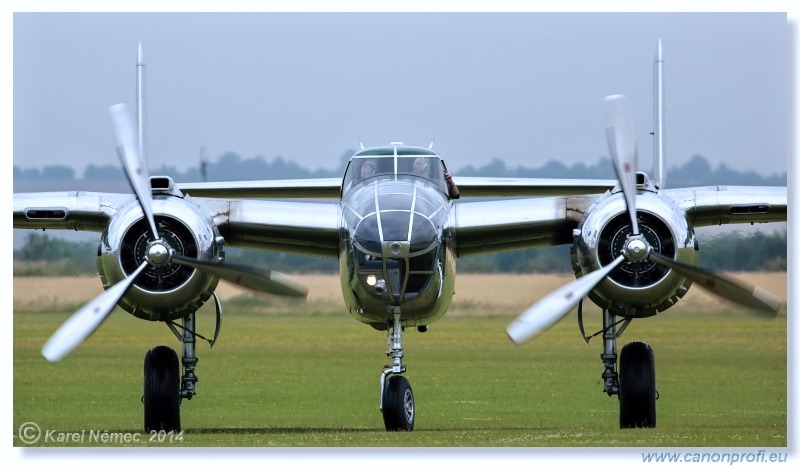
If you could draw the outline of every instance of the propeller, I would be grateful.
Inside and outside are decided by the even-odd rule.
[[[673,269],[710,292],[729,300],[748,307],[762,316],[775,317],[781,305],[780,301],[770,293],[758,287],[714,273],[696,266],[676,261],[655,252],[639,231],[636,203],[637,148],[634,127],[628,113],[626,98],[621,95],[612,95],[604,99],[606,115],[606,133],[608,146],[631,221],[632,233],[626,240],[622,253],[614,261],[555,290],[527,309],[512,322],[506,330],[513,343],[521,344],[550,327],[563,318],[615,268],[626,259],[638,261],[649,260]]]
[[[297,297],[306,297],[309,289],[303,284],[291,277],[282,273],[268,270],[261,270],[250,266],[222,264],[190,258],[173,253],[171,257],[173,262],[195,268],[251,290],[284,296]]]
[[[42,353],[49,362],[56,362],[62,359],[93,333],[106,318],[138,276],[149,265],[144,261],[132,275],[114,285],[96,297],[71,316],[51,337],[43,347]]]
[[[604,99],[606,114],[606,133],[609,150],[619,182],[625,198],[632,225],[632,235],[639,235],[639,230],[636,209],[636,189],[637,149],[634,126],[629,116],[626,97],[622,95],[611,95]]]
[[[574,281],[555,290],[527,309],[508,327],[507,334],[514,343],[521,344],[541,332],[549,328],[569,313],[577,304],[583,298],[611,272],[614,268],[624,260],[624,256],[619,256],[613,262]]]
[[[43,347],[42,352],[46,359],[52,362],[60,361],[95,331],[106,318],[133,283],[149,264],[143,261],[132,274],[100,294],[72,315],[53,335]],[[133,124],[125,104],[117,104],[109,108],[113,134],[116,146],[124,171],[145,215],[155,240],[160,240],[152,210],[152,197],[149,186],[149,175],[140,158],[136,143]]]
[[[153,236],[156,241],[160,238],[155,223],[152,207],[152,196],[150,186],[149,173],[142,161],[136,144],[135,133],[132,119],[125,104],[120,103],[109,108],[112,123],[112,127],[117,150],[126,175],[132,188],[138,199],[149,225]]]
[[[295,297],[305,297],[308,293],[307,287],[287,275],[272,271],[245,266],[227,265],[178,255],[158,234],[152,207],[153,202],[148,172],[141,159],[136,142],[133,121],[124,103],[109,107],[113,132],[118,154],[126,175],[146,218],[153,236],[141,263],[133,273],[109,288],[78,310],[55,332],[43,347],[42,352],[46,359],[52,362],[60,361],[93,333],[107,317],[145,268],[151,265],[160,265],[170,262],[188,266],[239,285],[256,291]]]
[[[656,252],[651,252],[649,259],[664,266],[674,269],[708,291],[721,297],[750,308],[759,315],[771,318],[775,318],[782,304],[778,298],[761,288],[743,281],[724,276],[693,265],[685,264],[666,257]]]

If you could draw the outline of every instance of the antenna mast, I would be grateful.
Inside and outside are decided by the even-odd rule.
[[[653,153],[654,161],[653,168],[655,184],[660,190],[666,188],[665,155],[665,124],[664,77],[664,60],[661,40],[659,38],[653,66],[654,120],[654,128],[653,132],[654,140],[654,146]]]
[[[146,126],[146,85],[145,81],[146,75],[146,68],[144,62],[142,44],[139,42],[136,68],[137,72],[136,79],[136,118],[138,142],[139,150],[144,166],[148,168],[148,157],[146,135],[145,136]]]

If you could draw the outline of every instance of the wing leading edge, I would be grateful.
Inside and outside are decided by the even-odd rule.
[[[457,177],[457,183],[462,197],[531,197],[564,196],[592,194],[600,194],[612,189],[616,186],[617,180],[584,179],[524,178],[481,177]]]
[[[220,182],[176,183],[176,186],[182,193],[197,197],[239,199],[292,198],[306,198],[339,199],[341,190],[341,178],[318,178],[314,179],[297,179]]]

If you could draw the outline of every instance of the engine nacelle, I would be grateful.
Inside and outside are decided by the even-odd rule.
[[[190,267],[168,262],[160,265],[146,268],[119,302],[119,306],[139,318],[156,321],[175,320],[195,311],[211,297],[220,279]],[[225,256],[222,247],[224,241],[210,216],[188,196],[184,197],[173,194],[154,194],[152,206],[159,235],[177,254],[203,260],[220,260]],[[98,271],[106,289],[133,273],[145,259],[146,250],[153,237],[138,201],[134,198],[127,204],[119,208],[102,235],[98,251]]]
[[[673,270],[647,259],[636,261],[627,258],[587,295],[596,304],[602,308],[607,308],[615,315],[635,317],[647,317],[672,307],[688,290],[692,282]],[[632,232],[631,221],[622,192],[615,192],[599,200],[590,208],[574,233],[574,242],[571,250],[573,268],[577,278],[610,263],[622,253],[627,238]],[[694,231],[685,216],[683,210],[668,198],[661,197],[651,189],[638,192],[636,200],[640,233],[651,249],[673,259],[689,264],[695,264],[697,246]]]

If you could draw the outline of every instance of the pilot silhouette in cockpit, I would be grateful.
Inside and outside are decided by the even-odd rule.
[[[419,157],[414,160],[412,168],[412,173],[416,175],[428,178],[432,178],[429,169],[429,159],[424,157]],[[448,188],[448,194],[453,199],[458,199],[460,196],[460,192],[452,177],[446,169],[444,171],[444,178]]]
[[[425,177],[430,178],[430,173],[428,170],[429,164],[429,160],[423,157],[419,157],[414,160],[412,167],[412,172],[413,174]]]
[[[376,174],[376,163],[371,160],[366,160],[361,164],[360,171],[360,179],[365,179],[372,176]]]

